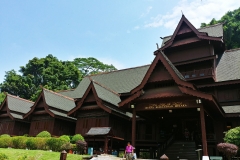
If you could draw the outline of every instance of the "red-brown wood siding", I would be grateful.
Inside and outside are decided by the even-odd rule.
[[[194,59],[200,58],[212,55],[214,53],[212,53],[213,51],[211,45],[207,45],[203,46],[199,46],[192,48],[190,47],[183,50],[176,50],[172,52],[169,52],[165,53],[168,58],[169,58],[172,63],[178,62],[185,61],[189,60]]]
[[[150,77],[149,78],[148,82],[155,82],[168,80],[173,78],[171,76],[167,71],[166,68],[160,63],[158,63],[152,73]]]
[[[53,131],[54,123],[54,119],[50,117],[48,116],[50,115],[44,115],[46,116],[41,115],[43,116],[35,116],[31,121],[29,135],[31,136],[35,136],[42,131],[47,131],[51,133],[52,135]]]
[[[15,121],[10,119],[11,118],[3,118],[5,119],[1,119],[0,128],[0,136],[2,134],[6,134],[13,135],[14,125]]]
[[[15,121],[13,133],[13,135],[23,136],[25,134],[29,134],[30,124],[30,123],[19,121]]]
[[[77,118],[75,134],[80,134],[84,136],[89,130],[92,127],[109,127],[109,119],[108,114],[102,111],[95,111],[94,110],[90,111],[84,112],[78,115],[80,116]]]
[[[72,122],[60,119],[55,119],[53,132],[52,135],[56,136],[67,135],[74,135],[75,127],[75,122]]]

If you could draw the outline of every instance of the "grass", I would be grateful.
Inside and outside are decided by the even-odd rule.
[[[59,160],[60,158],[60,152],[54,152],[38,150],[32,150],[14,149],[0,148],[0,153],[3,153],[7,155],[9,159],[7,160]],[[67,160],[82,160],[83,155],[69,154],[67,156]]]

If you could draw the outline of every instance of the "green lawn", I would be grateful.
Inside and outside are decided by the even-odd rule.
[[[38,150],[30,150],[16,149],[12,149],[0,148],[0,153],[3,153],[7,155],[9,159],[7,160],[59,160],[60,158],[60,152],[54,152]],[[82,156],[81,155],[69,154],[67,156],[67,160],[82,160]],[[27,158],[25,157],[24,159],[24,156],[27,156]]]

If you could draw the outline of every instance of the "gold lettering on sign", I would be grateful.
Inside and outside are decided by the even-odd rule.
[[[167,103],[153,104],[148,105],[150,106],[145,107],[145,109],[150,110],[154,109],[169,108],[176,108],[183,107],[187,107],[187,104],[185,104],[181,102],[174,102],[170,103]]]

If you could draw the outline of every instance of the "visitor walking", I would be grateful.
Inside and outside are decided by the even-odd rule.
[[[133,158],[133,149],[134,151],[132,144],[131,146],[130,142],[128,142],[125,150],[125,154],[126,160],[132,160]]]

